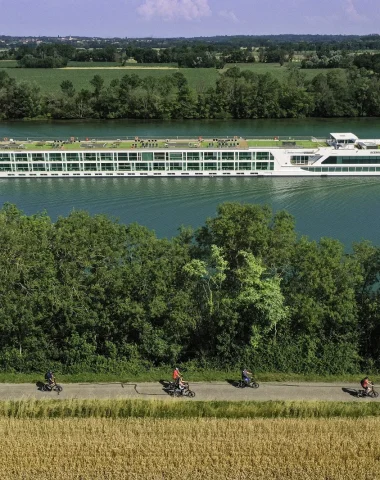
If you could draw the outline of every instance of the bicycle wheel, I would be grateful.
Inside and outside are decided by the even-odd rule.
[[[254,381],[253,380],[250,384],[250,387],[253,388],[259,388],[259,383],[258,383]]]
[[[194,392],[190,390],[189,389],[187,396],[191,398],[194,398],[195,396],[195,392]]]
[[[55,390],[56,391],[59,393],[62,392],[63,388],[61,385],[56,385]]]
[[[373,390],[370,395],[372,398],[377,398],[379,395],[379,393]]]

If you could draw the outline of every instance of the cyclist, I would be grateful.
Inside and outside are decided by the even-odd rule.
[[[251,381],[252,376],[253,376],[252,372],[248,371],[247,367],[242,370],[242,378],[243,382],[245,382],[248,386]]]
[[[185,390],[189,387],[188,383],[184,381],[182,377],[179,377],[178,385],[177,386],[177,390],[180,391],[181,394],[183,394],[184,390]]]
[[[367,395],[371,392],[373,387],[373,384],[369,379],[367,375],[363,380],[360,381],[361,385],[364,390],[365,395]]]
[[[173,375],[172,375],[174,383],[175,383],[176,387],[178,387],[180,382],[181,376],[182,376],[180,372],[178,367],[176,367],[173,372]]]
[[[45,379],[48,383],[48,385],[50,388],[55,385],[56,381],[55,377],[52,371],[50,369],[45,375]]]

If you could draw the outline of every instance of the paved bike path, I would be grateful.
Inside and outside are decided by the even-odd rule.
[[[290,401],[303,400],[346,401],[371,401],[380,402],[380,397],[376,399],[356,398],[356,391],[360,388],[360,384],[328,383],[320,383],[274,382],[260,383],[259,389],[245,388],[241,389],[234,386],[233,382],[210,382],[190,383],[190,387],[196,394],[195,399],[188,399],[189,401],[200,400],[221,400],[236,401],[257,400],[261,401],[270,400],[286,400]],[[122,398],[173,400],[164,389],[162,384],[158,382],[144,383],[134,383],[88,383],[62,384],[64,390],[60,393],[40,391],[35,384],[0,384],[0,400],[41,399],[99,399]]]

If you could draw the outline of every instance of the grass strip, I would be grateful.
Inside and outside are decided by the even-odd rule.
[[[116,382],[124,383],[133,382],[157,382],[161,380],[169,380],[172,376],[172,369],[163,368],[153,368],[145,370],[143,368],[132,371],[121,371],[118,373],[109,373],[103,372],[99,373],[87,372],[83,372],[75,374],[62,374],[59,372],[55,372],[58,379],[58,383],[97,383],[101,382],[105,383]],[[260,382],[312,382],[335,383],[355,383],[359,386],[360,380],[369,373],[362,372],[357,374],[328,375],[306,374],[272,372],[257,372],[254,377]],[[239,380],[241,377],[241,371],[235,370],[225,371],[227,370],[199,369],[181,369],[186,379],[190,382],[205,382]],[[35,383],[44,379],[45,372],[36,373],[10,373],[2,372],[0,375],[0,383]],[[371,375],[371,379],[376,384],[380,384],[380,375]]]
[[[230,419],[253,418],[351,418],[380,417],[380,404],[375,402],[356,403],[352,402],[340,402],[274,401],[252,402],[204,401],[169,401],[118,399],[114,400],[29,400],[7,401],[0,402],[0,418],[17,418],[21,419],[46,418],[152,418],[156,419],[171,418],[219,418]]]

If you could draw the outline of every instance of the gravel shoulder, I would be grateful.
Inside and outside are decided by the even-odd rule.
[[[198,383],[191,383],[190,387],[196,394],[195,400],[209,400],[243,401],[252,400],[263,401],[267,400],[290,401],[298,401],[302,400],[313,401],[357,401],[361,402],[372,401],[379,402],[380,398],[374,399],[364,399],[356,397],[356,391],[360,388],[360,384],[326,383],[319,383],[275,382],[261,383],[258,389],[246,388],[242,389],[236,388],[232,382],[202,382]],[[163,388],[163,384],[151,382],[152,383],[87,383],[63,384],[63,391],[59,395],[55,392],[41,392],[35,384],[0,384],[0,400],[43,399],[51,398],[60,399],[99,399],[122,398],[172,400]]]

